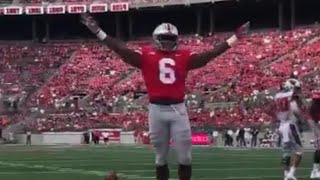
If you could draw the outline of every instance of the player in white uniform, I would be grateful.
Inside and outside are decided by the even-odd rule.
[[[300,119],[300,111],[298,99],[295,95],[296,89],[300,87],[300,82],[294,79],[288,79],[284,84],[281,91],[275,95],[274,102],[274,106],[273,110],[276,120],[280,121],[279,134],[282,138],[282,142],[283,152],[282,162],[284,166],[284,180],[296,180],[295,173],[296,169],[299,165],[301,160],[302,154],[302,145],[301,143],[299,129],[297,124]]]

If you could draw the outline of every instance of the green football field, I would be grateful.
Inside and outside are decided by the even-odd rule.
[[[103,180],[106,172],[114,169],[118,172],[121,180],[133,180],[154,179],[154,163],[153,151],[143,146],[124,146],[114,145],[106,146],[102,145],[96,146],[63,146],[0,146],[0,180]],[[261,180],[278,180],[282,179],[282,172],[280,169],[280,156],[281,154],[279,150],[264,150],[258,149],[254,150],[240,149],[232,149],[201,147],[194,147],[193,152],[193,180],[225,180],[230,179],[252,180],[256,179]],[[298,171],[299,180],[309,179],[310,170],[312,163],[312,153],[305,153],[301,167]],[[177,172],[174,155],[174,151],[170,152],[171,180],[177,180],[176,172]]]

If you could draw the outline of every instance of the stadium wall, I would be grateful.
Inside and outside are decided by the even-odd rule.
[[[35,145],[39,145],[60,144],[82,144],[83,140],[83,132],[45,132],[41,134],[33,134],[31,140],[32,138],[32,144]],[[134,132],[121,132],[119,141],[111,141],[112,143],[129,144],[135,144],[135,141]],[[313,148],[313,133],[311,132],[304,132],[302,135],[302,139],[303,147],[306,148]],[[18,144],[26,144],[26,134],[19,134],[15,135],[15,140],[16,140]],[[219,134],[219,135],[215,140],[214,146],[218,146],[220,147],[224,145],[224,142],[220,133]],[[258,139],[263,137],[263,134],[259,133]],[[235,137],[234,140],[235,142]]]
[[[41,134],[32,134],[31,140],[33,145],[38,145],[59,144],[82,144],[83,142],[83,132],[45,132]],[[113,143],[130,144],[134,144],[135,142],[134,136],[134,132],[121,132],[119,141],[110,141]],[[26,144],[27,135],[25,134],[19,134],[15,135],[15,140],[16,140],[18,144]]]

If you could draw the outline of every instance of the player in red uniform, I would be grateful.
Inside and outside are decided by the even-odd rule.
[[[314,142],[315,150],[314,154],[313,169],[310,176],[311,179],[319,179],[320,177],[320,153],[320,127],[319,123],[320,119],[320,91],[314,91],[312,97],[312,102],[310,107],[309,112],[311,119],[310,123],[314,130],[314,137],[315,135]]]
[[[156,153],[155,163],[156,165],[156,180],[169,180],[169,171],[167,162],[170,140],[171,137],[174,142],[177,154],[177,160],[179,164],[178,175],[180,180],[190,180],[192,172],[191,163],[191,132],[189,120],[186,107],[184,103],[185,87],[185,81],[189,70],[199,68],[204,66],[210,61],[224,52],[235,44],[249,29],[249,23],[242,25],[233,36],[226,41],[219,44],[213,49],[203,53],[196,54],[189,50],[185,49],[178,49],[178,31],[176,27],[169,23],[163,23],[156,27],[153,33],[153,38],[155,47],[144,47],[136,51],[128,48],[126,44],[109,36],[100,28],[95,20],[89,14],[81,14],[82,23],[104,43],[107,47],[115,52],[121,57],[123,61],[141,70],[146,84],[149,97],[149,129],[151,141],[154,146]]]

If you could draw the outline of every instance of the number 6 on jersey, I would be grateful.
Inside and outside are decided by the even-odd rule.
[[[170,67],[166,67],[166,65],[176,66],[174,65],[176,65],[174,60],[170,58],[162,58],[159,62],[159,73],[160,71],[159,77],[160,81],[164,84],[172,84],[176,81],[175,70]]]

